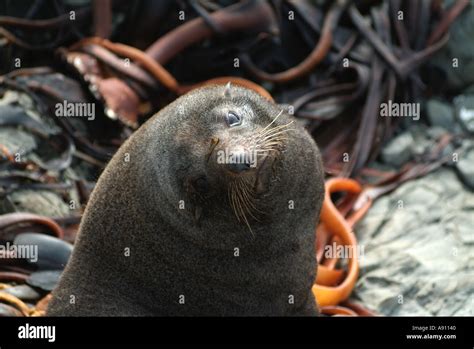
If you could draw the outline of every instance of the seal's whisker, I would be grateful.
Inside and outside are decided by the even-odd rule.
[[[268,128],[282,115],[283,112],[283,108],[276,117],[260,132],[263,132]]]
[[[233,210],[236,215],[237,216],[238,216],[236,212],[235,206],[234,203],[234,194],[232,186],[232,183],[229,183],[228,190],[228,196],[229,202]]]
[[[252,212],[252,210],[249,206],[250,203],[243,197],[245,196],[241,196],[242,200],[242,204],[244,209],[244,212],[248,213],[254,220],[258,221],[258,220]],[[247,215],[245,214],[244,214],[245,216]]]
[[[279,146],[282,144],[280,143],[276,143],[272,144],[266,145],[259,149],[260,150],[256,153],[264,151],[263,152],[272,150],[275,151],[279,151]]]
[[[256,212],[262,214],[264,213],[256,207],[255,200],[256,200],[254,191],[253,191],[251,182],[247,180],[242,180],[242,189],[243,197],[245,198],[249,205],[249,213],[255,220],[260,221],[257,217],[252,214],[252,209]]]
[[[278,130],[284,129],[288,127],[293,124],[294,121],[292,121],[288,123],[283,125],[276,126],[264,131],[259,132],[257,135],[257,137],[259,136],[263,136],[268,135],[268,134]]]
[[[292,124],[290,123],[287,124],[275,126],[264,131],[259,132],[258,136],[259,135],[262,136],[272,132],[276,130],[284,129],[285,128],[290,127],[288,126]]]
[[[266,142],[257,145],[254,149],[254,151],[258,154],[267,151],[271,150],[275,151],[279,151],[281,146],[282,146],[282,140],[284,139],[279,138],[275,138],[275,139],[264,141]]]
[[[260,145],[266,144],[270,142],[277,141],[288,140],[288,138],[282,133],[283,134],[274,135],[273,137],[265,138],[267,139],[262,139],[257,143],[255,144]]]
[[[255,150],[256,155],[268,155],[268,153],[273,152],[279,152],[279,147],[277,146],[272,146],[270,147],[262,147],[261,149]]]
[[[271,139],[266,140],[262,145],[270,144],[272,142],[276,142],[280,144],[283,142],[281,141],[288,141],[289,139],[290,138],[286,137],[280,135],[279,137],[275,137]]]
[[[243,185],[242,188],[241,192],[242,194],[242,198],[247,202],[249,207],[251,207],[256,210],[256,208],[252,198],[248,195],[250,195],[246,189],[245,189],[246,184],[241,184]]]
[[[253,236],[254,236],[253,232],[251,228],[246,215],[246,211],[248,212],[249,210],[247,206],[242,197],[242,193],[239,189],[239,187],[238,183],[234,183],[235,187],[234,188],[236,191],[236,197],[238,201],[238,205],[240,209],[241,217],[249,229],[252,235]]]
[[[248,221],[243,207],[238,189],[237,183],[231,182],[229,184],[230,202],[230,203],[235,215],[239,222],[243,222],[247,225],[253,236],[253,232]]]
[[[257,145],[258,146],[254,149],[256,150],[267,149],[273,148],[272,149],[280,150],[281,147],[283,143],[283,140],[281,139],[272,139],[274,140],[270,140]]]
[[[254,198],[253,193],[250,189],[248,180],[244,178],[240,178],[229,183],[228,192],[231,207],[238,221],[246,224],[250,231],[253,237],[254,235],[249,222],[247,215],[250,215],[254,220],[259,221],[257,217],[252,212],[260,212],[255,206]]]
[[[287,127],[295,122],[296,121],[292,120],[285,124],[278,125],[268,128],[269,125],[260,131],[260,133],[264,133],[268,132],[268,131],[276,128],[280,128]]]
[[[231,205],[236,216],[239,221],[241,221],[241,214],[239,208],[239,203],[236,196],[237,193],[236,192],[235,187],[233,182],[229,183],[229,189],[231,193]]]
[[[275,132],[259,139],[256,141],[259,142],[267,139],[271,139],[271,138],[281,134],[284,134],[290,131],[294,131],[294,129],[285,129],[277,132]]]
[[[293,129],[288,129],[286,130],[281,130],[277,132],[267,135],[263,137],[260,137],[255,140],[255,144],[259,145],[260,144],[276,139],[280,139],[279,138],[283,139],[283,136],[288,133],[288,131],[292,130]]]

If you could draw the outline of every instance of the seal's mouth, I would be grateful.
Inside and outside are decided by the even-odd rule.
[[[267,191],[270,181],[274,174],[272,165],[278,158],[277,153],[265,155],[259,162],[258,166],[251,170],[241,172],[237,175],[231,175],[232,179],[228,181],[227,192],[228,190],[228,200],[236,218],[240,222],[245,223],[252,233],[251,224],[252,221],[260,222],[265,214],[265,209],[261,204],[259,198],[261,194]]]

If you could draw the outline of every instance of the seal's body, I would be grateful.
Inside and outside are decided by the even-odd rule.
[[[195,90],[173,102],[144,124],[119,150],[101,175],[84,214],[75,248],[49,306],[48,315],[72,316],[93,315],[143,316],[154,315],[317,315],[317,308],[311,289],[316,273],[314,234],[323,198],[323,170],[318,149],[310,136],[275,105],[252,91],[237,87],[212,86]]]

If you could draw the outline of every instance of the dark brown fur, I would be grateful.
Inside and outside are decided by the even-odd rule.
[[[254,92],[243,88],[233,87],[231,100],[225,97],[223,85],[195,90],[173,102],[148,121],[122,146],[101,175],[85,212],[74,251],[50,303],[48,315],[72,316],[225,315],[317,315],[317,308],[311,290],[316,270],[314,234],[323,198],[323,169],[318,149],[312,139],[302,127],[294,123],[281,150],[259,175],[265,178],[263,190],[259,190],[256,201],[260,214],[257,220],[249,218],[250,227],[237,219],[230,205],[225,187],[228,177],[220,173],[208,156],[210,140],[218,135],[222,147],[230,138],[243,141],[269,124],[280,112],[280,108]],[[230,130],[221,119],[222,109],[252,110],[255,118],[249,118],[241,127]],[[275,125],[284,125],[293,119],[285,113],[275,121]],[[196,178],[206,177],[204,188],[196,187]],[[289,200],[294,201],[294,209],[289,209]],[[239,257],[234,256],[235,248],[239,248]],[[180,201],[186,206],[183,210],[179,208]],[[124,256],[128,247],[131,256]],[[124,161],[128,153],[130,162]]]

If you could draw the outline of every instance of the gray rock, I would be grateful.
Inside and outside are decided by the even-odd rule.
[[[0,317],[20,317],[24,316],[19,310],[9,305],[2,303],[0,303]]]
[[[9,196],[10,200],[15,206],[15,211],[24,211],[46,216],[57,216],[62,217],[70,215],[71,212],[67,203],[55,192],[44,190],[17,190]]]
[[[41,297],[40,293],[39,293],[31,287],[27,285],[19,285],[15,286],[9,287],[3,290],[2,291],[9,294],[14,296],[24,301],[33,301],[37,300]]]
[[[439,139],[442,136],[447,133],[446,129],[445,129],[442,127],[437,126],[433,126],[426,129],[426,134],[430,139],[435,140]]]
[[[2,127],[0,130],[0,137],[2,145],[12,154],[15,156],[19,156],[19,160],[24,161],[26,154],[37,148],[37,143],[35,137],[31,134],[19,129],[12,127]]]
[[[474,133],[474,95],[461,95],[454,98],[454,103],[456,107],[456,117],[458,121],[461,125],[463,129],[470,133]]]
[[[386,163],[397,167],[400,166],[411,159],[411,149],[414,143],[414,140],[411,134],[407,132],[405,132],[392,139],[384,148],[381,153],[382,160]]]
[[[445,218],[444,223],[447,231],[464,244],[472,244],[474,247],[474,232],[473,225],[474,221],[473,214],[467,211],[460,211],[451,213]]]
[[[447,43],[430,61],[431,64],[437,67],[446,74],[446,78],[444,82],[449,89],[460,89],[474,83],[474,61],[472,58],[474,55],[474,8],[472,5],[467,7],[459,17],[452,24],[449,31],[450,37]],[[446,0],[442,2],[444,8],[448,8],[454,4],[455,0]],[[457,59],[457,67],[453,66],[453,59]]]
[[[411,211],[416,211],[416,209],[419,205],[420,213],[425,213],[425,210],[429,208],[439,200],[439,192],[433,190],[430,186],[422,184],[422,185],[411,182],[412,183],[407,183],[405,191],[401,191],[402,194],[394,196],[403,203],[403,208],[409,209]]]
[[[370,217],[368,216],[358,224],[358,228],[360,232],[360,234],[364,234],[364,236],[369,242],[371,237],[375,235],[381,228],[386,221],[390,208],[390,199],[386,196],[377,200],[373,205],[370,210]]]
[[[451,161],[447,161],[446,165],[449,166],[453,166],[454,164],[453,159],[453,155],[455,152],[455,148],[451,143],[444,147],[441,153],[440,157],[449,157]]]
[[[462,194],[466,189],[458,179],[454,171],[442,169],[435,172],[431,173],[424,177],[422,181],[412,181],[405,184],[412,183],[411,185],[416,186],[421,184],[427,188],[431,191],[436,192],[441,195],[439,200],[433,204],[438,205],[444,209],[446,209],[448,204],[447,199],[451,200],[457,197]]]
[[[34,265],[40,270],[62,270],[66,265],[72,251],[72,245],[54,237],[45,234],[29,233],[25,233],[15,236],[14,245],[37,246],[37,261],[28,261],[29,263]]]
[[[14,96],[13,98],[9,97],[0,100],[0,120],[3,126],[24,128],[29,130],[33,129],[36,132],[45,135],[55,135],[61,130],[51,122],[53,121],[41,117],[35,109],[30,109],[28,102],[24,101],[18,96]]]
[[[62,271],[53,270],[55,271],[39,271],[31,274],[29,278],[25,281],[30,285],[41,289],[48,292],[52,291],[56,286],[60,278]]]
[[[430,124],[434,126],[438,126],[450,131],[454,131],[455,122],[454,115],[454,111],[453,107],[449,104],[439,100],[435,99],[430,99],[426,104],[426,111]]]
[[[418,157],[420,157],[428,152],[433,146],[433,141],[429,140],[425,138],[424,138],[417,140],[415,138],[415,141],[412,147],[411,151],[412,155],[415,159]]]
[[[404,299],[404,301],[402,304],[398,304],[397,306],[392,313],[393,316],[406,316],[406,314],[410,314],[410,316],[427,316],[432,315],[415,300],[411,299]]]
[[[463,90],[464,94],[474,94],[474,84],[473,84],[469,86],[465,89],[464,88],[464,92]]]
[[[359,244],[365,247],[365,255],[360,259],[361,273],[352,297],[360,301],[367,307],[385,315],[414,316],[434,315],[439,316],[474,315],[474,255],[472,251],[474,244],[473,214],[474,204],[474,193],[467,191],[452,170],[443,168],[426,176],[403,184],[392,193],[377,200],[366,216],[355,228]]]
[[[456,165],[459,175],[463,182],[472,190],[474,190],[474,148],[470,148],[465,151],[465,153],[460,155],[459,160]]]

